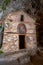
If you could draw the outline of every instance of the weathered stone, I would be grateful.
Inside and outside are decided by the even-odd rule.
[[[16,50],[17,52],[19,49],[19,35],[25,35],[25,42],[24,45],[25,43],[25,48],[30,49],[28,48],[32,49],[36,47],[34,46],[37,46],[36,36],[36,32],[35,28],[36,30],[35,21],[32,17],[29,16],[31,15],[29,15],[25,12],[23,10],[19,10],[15,12],[11,12],[5,19],[4,21],[5,25],[4,23],[5,26],[4,31],[3,44],[1,49],[5,52],[14,51]],[[24,17],[24,21],[22,23],[20,19],[21,17],[21,15],[25,16]],[[19,28],[19,29],[18,30],[18,28]]]
[[[15,53],[13,51],[13,55],[11,51],[11,54],[10,52],[8,56],[7,53],[2,54],[0,57],[0,65],[15,65],[13,64],[18,65],[20,65],[25,64],[29,62],[30,62],[30,56],[29,55],[31,54],[26,52],[28,51],[25,52],[21,53],[23,52]]]

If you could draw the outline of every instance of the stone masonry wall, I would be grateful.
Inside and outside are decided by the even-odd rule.
[[[25,11],[19,11],[9,14],[7,18],[5,19],[4,24],[5,24],[4,35],[3,41],[2,50],[6,52],[11,51],[17,50],[15,51],[19,50],[19,34],[20,34],[22,33],[18,33],[18,26],[19,24],[24,24],[26,27],[25,42],[27,44],[25,44],[27,49],[30,49],[28,48],[32,49],[37,47],[36,38],[36,31],[35,20],[24,12]],[[21,23],[20,18],[21,14],[24,15],[24,21]]]

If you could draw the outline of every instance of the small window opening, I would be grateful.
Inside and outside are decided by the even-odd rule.
[[[25,16],[21,15],[21,21],[24,21],[24,17]]]

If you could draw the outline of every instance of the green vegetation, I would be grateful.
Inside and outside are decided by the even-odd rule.
[[[2,4],[2,7],[3,11],[7,9],[6,8],[7,4],[11,1],[9,0],[4,0]]]
[[[2,52],[4,51],[0,50],[0,54],[4,53]]]
[[[0,25],[0,30],[2,27],[2,25]]]

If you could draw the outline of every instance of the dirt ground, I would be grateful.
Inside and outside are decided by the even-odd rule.
[[[41,53],[36,53],[38,54],[32,57],[31,58],[31,62],[26,65],[43,65],[43,52],[39,52]]]

